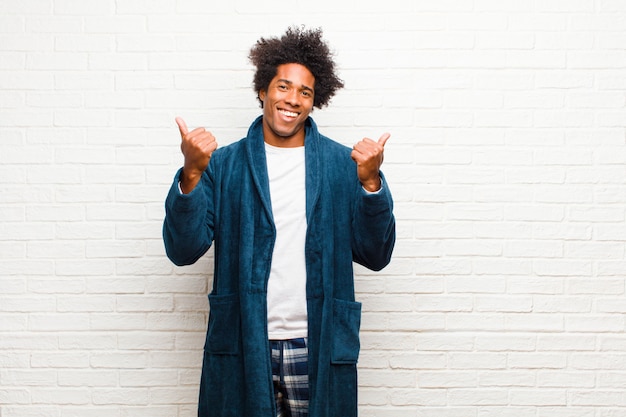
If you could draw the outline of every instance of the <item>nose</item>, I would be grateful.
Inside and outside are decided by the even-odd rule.
[[[289,104],[294,106],[298,106],[300,102],[300,93],[297,89],[293,88],[286,94],[285,101]]]

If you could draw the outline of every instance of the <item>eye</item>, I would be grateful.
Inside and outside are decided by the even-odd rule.
[[[277,88],[282,91],[286,91],[288,90],[288,86],[284,84],[278,84]]]

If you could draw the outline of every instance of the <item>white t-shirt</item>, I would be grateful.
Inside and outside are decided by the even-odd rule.
[[[268,309],[267,313],[269,340],[282,340],[307,337],[306,269],[305,252],[305,242],[307,226],[306,219],[305,154],[305,147],[288,148],[276,147],[265,144],[272,210],[277,234],[272,259],[267,295]]]

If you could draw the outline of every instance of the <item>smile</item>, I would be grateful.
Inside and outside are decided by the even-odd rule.
[[[285,110],[280,109],[277,111],[284,115],[288,117],[296,117],[300,114],[298,113]]]

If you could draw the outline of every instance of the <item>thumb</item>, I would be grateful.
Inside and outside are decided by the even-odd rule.
[[[390,138],[391,134],[387,132],[386,132],[378,139],[378,143],[382,146],[384,147],[388,139]]]
[[[181,135],[184,135],[188,133],[188,128],[184,120],[180,117],[176,117],[175,120],[178,126]]]

